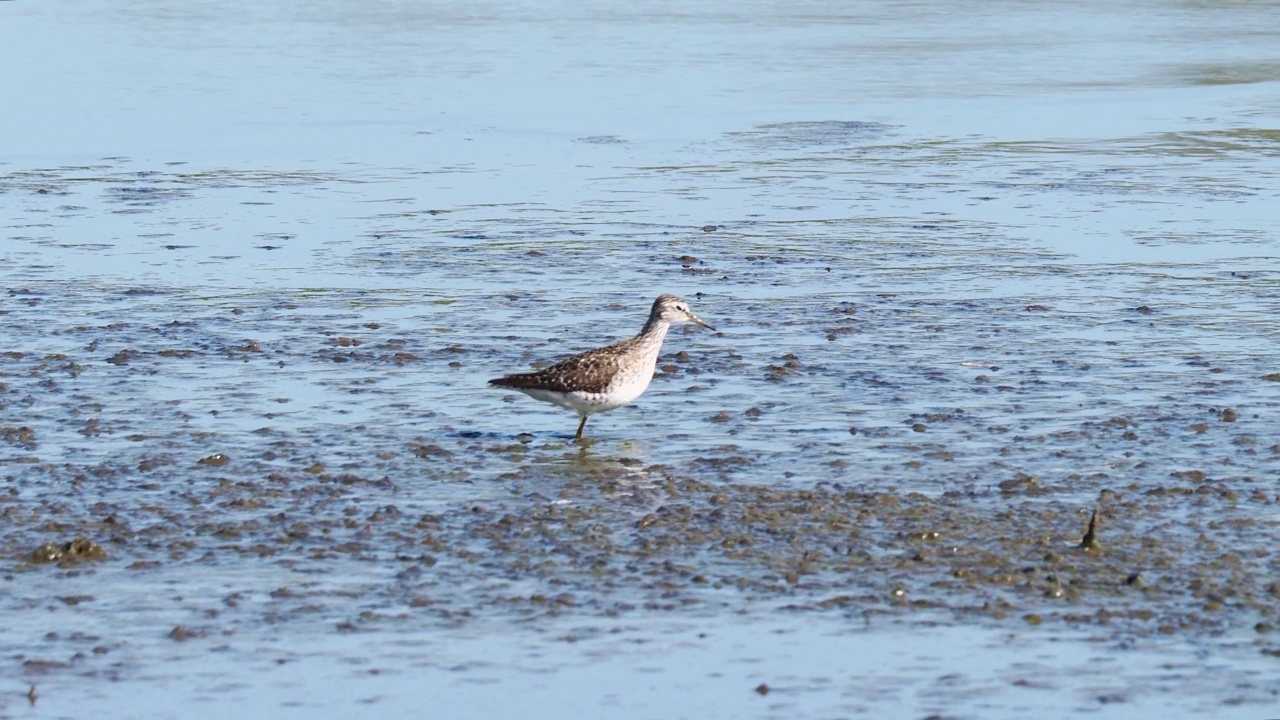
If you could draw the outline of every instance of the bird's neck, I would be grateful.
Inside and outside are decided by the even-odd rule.
[[[637,339],[646,345],[653,344],[661,345],[670,327],[670,323],[664,319],[658,318],[650,318],[637,336]]]

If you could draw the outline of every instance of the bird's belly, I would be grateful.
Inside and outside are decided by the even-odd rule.
[[[535,399],[553,404],[576,412],[581,415],[589,415],[615,408],[630,401],[617,402],[617,398],[598,393],[570,392],[559,392],[540,389],[522,389],[520,391]]]
[[[585,416],[614,409],[630,403],[640,396],[646,389],[652,376],[650,372],[648,376],[641,376],[619,380],[600,393],[590,393],[578,391],[560,392],[534,388],[519,388],[520,391],[535,399],[551,403],[574,411]]]
[[[653,364],[649,364],[646,372],[644,368],[626,377],[620,377],[607,389],[606,393],[610,409],[630,403],[642,395],[649,385],[653,375]]]

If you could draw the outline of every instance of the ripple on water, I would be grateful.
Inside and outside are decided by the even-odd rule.
[[[623,168],[591,182],[588,201],[440,204],[414,172],[353,170],[351,174],[136,171],[129,161],[6,175],[0,186],[24,204],[3,255],[13,269],[0,312],[0,461],[10,484],[0,536],[16,590],[3,601],[12,626],[40,636],[93,624],[92,638],[48,646],[14,641],[13,654],[34,660],[80,652],[149,663],[156,644],[233,637],[378,634],[391,627],[461,632],[488,622],[547,630],[566,622],[633,622],[763,610],[840,623],[916,617],[1001,629],[1082,628],[1112,640],[1173,636],[1194,643],[1257,629],[1253,650],[1276,651],[1266,632],[1279,608],[1269,560],[1280,446],[1276,446],[1275,281],[1267,259],[1248,255],[1266,233],[1258,199],[1270,191],[1235,142],[1253,147],[1268,138],[1145,137],[1098,144],[905,138],[897,128],[842,122],[776,124],[708,143],[687,163]],[[652,388],[636,405],[596,418],[596,443],[572,443],[573,416],[484,387],[485,379],[635,332],[658,290],[684,293],[720,333],[672,332]],[[29,563],[35,549],[86,538],[107,556],[63,567]],[[1099,509],[1098,548],[1080,547],[1093,510]],[[700,198],[696,209],[648,207],[669,197]],[[1179,165],[1192,159],[1219,170],[1187,180]],[[1171,216],[1212,225],[1200,234],[1160,222]],[[95,613],[139,622],[92,624]]]

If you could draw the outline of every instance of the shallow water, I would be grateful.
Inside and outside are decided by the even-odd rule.
[[[1075,633],[1055,640],[961,627],[892,625],[882,628],[816,627],[783,619],[667,618],[622,622],[544,622],[538,631],[477,623],[473,630],[401,635],[391,632],[282,638],[259,634],[251,643],[215,639],[209,651],[196,656],[160,646],[137,672],[152,691],[144,717],[239,717],[267,706],[282,717],[342,716],[374,709],[396,717],[421,714],[424,704],[449,717],[480,718],[519,712],[541,717],[586,713],[600,718],[740,716],[783,718],[799,716],[874,717],[886,715],[1018,718],[1054,705],[1060,714],[1120,719],[1153,713],[1252,719],[1274,702],[1272,659],[1235,655],[1215,657],[1167,642],[1159,650],[1143,645],[1118,648]],[[87,702],[128,708],[138,682],[66,683],[51,677],[37,707],[50,716],[71,716]]]
[[[361,702],[398,716],[430,702],[465,717],[590,707],[600,716],[1018,716],[1049,705],[1110,716],[1254,717],[1274,696],[1276,585],[1271,549],[1280,462],[1276,197],[1280,194],[1275,7],[1253,4],[1143,3],[1052,8],[1010,1],[960,15],[944,5],[568,6],[183,6],[0,4],[0,59],[24,68],[1,128],[25,144],[0,160],[1,439],[6,687],[0,715],[29,714],[22,692],[37,685],[37,716],[78,716],[109,702],[141,717],[331,711]],[[589,444],[572,443],[572,414],[485,386],[485,379],[633,333],[658,292],[680,292],[719,331],[673,331],[651,389],[635,405],[591,419]],[[33,551],[84,537],[107,557],[35,564]],[[1097,549],[1078,547],[1094,507],[1101,511]]]

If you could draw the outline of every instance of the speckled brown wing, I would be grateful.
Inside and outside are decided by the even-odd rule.
[[[574,356],[536,372],[510,375],[488,381],[491,385],[518,389],[527,388],[566,392],[604,393],[619,370],[618,358],[625,342]]]

